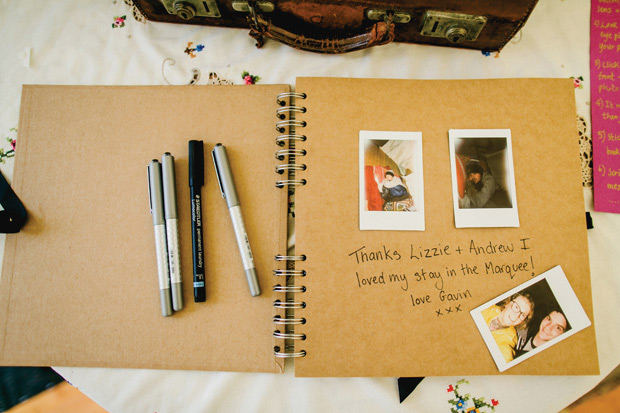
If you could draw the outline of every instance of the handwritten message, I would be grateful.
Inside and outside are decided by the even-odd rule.
[[[591,104],[593,143],[593,167],[594,195],[595,211],[620,213],[620,0],[591,0],[591,37],[590,58],[591,80]]]
[[[403,297],[410,302],[412,309],[423,307],[432,307],[437,317],[464,311],[463,302],[475,297],[475,292],[467,288],[456,288],[451,280],[473,277],[491,279],[495,277],[505,277],[512,280],[519,275],[526,275],[532,277],[536,275],[534,259],[530,253],[532,242],[530,238],[519,238],[514,240],[502,241],[491,240],[483,242],[472,240],[462,244],[414,245],[401,246],[381,245],[377,246],[363,245],[349,252],[348,259],[355,270],[350,282],[359,289],[398,289],[403,293]],[[377,271],[367,270],[378,266],[369,263],[378,263],[385,269]],[[458,263],[446,266],[445,262]]]

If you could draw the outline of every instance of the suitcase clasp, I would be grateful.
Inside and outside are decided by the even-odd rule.
[[[487,18],[483,16],[470,15],[437,11],[427,11],[424,16],[421,29],[421,35],[425,36],[445,38],[452,43],[460,43],[464,41],[472,41],[477,39],[482,29],[487,22]]]
[[[265,13],[270,13],[274,11],[275,7],[274,3],[267,1],[261,1],[251,2],[254,4],[250,4],[250,1],[234,0],[236,1],[232,1],[232,6],[234,10],[238,12],[251,13],[253,9],[258,9],[258,11]]]
[[[386,21],[390,17],[392,17],[392,22],[394,23],[403,24],[408,23],[411,19],[411,14],[407,12],[401,11],[389,11],[385,10],[369,9],[366,14],[367,18],[374,21]]]
[[[161,0],[161,1],[169,14],[174,14],[185,20],[189,20],[195,17],[203,17],[220,18],[221,14],[217,5],[216,0],[207,0],[203,1],[193,0]]]

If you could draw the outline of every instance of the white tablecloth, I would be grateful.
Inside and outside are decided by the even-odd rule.
[[[575,89],[578,113],[590,125],[589,30],[590,2],[572,0],[541,0],[523,30],[497,55],[484,56],[480,51],[402,44],[392,44],[343,55],[321,55],[299,51],[270,40],[258,50],[246,30],[137,22],[132,15],[132,8],[121,0],[89,2],[75,0],[35,1],[0,0],[0,147],[10,151],[10,145],[3,137],[16,138],[19,152],[18,118],[21,84],[148,85],[187,84],[195,67],[202,74],[198,84],[207,84],[210,72],[240,85],[244,71],[260,77],[259,83],[295,83],[295,78],[301,76],[412,78],[418,79],[536,77],[583,78],[581,85]],[[396,378],[294,378],[292,364],[283,375],[180,371],[136,370],[92,368],[55,368],[71,383],[108,410],[145,412],[206,411],[451,411],[454,393],[447,390],[465,378],[458,391],[498,402],[496,411],[550,412],[563,408],[591,389],[620,362],[620,322],[616,304],[620,299],[620,255],[617,250],[620,239],[620,215],[593,212],[594,229],[588,231],[595,319],[601,375],[578,377],[435,377],[425,379],[402,405],[398,402]],[[12,176],[13,158],[3,158],[0,169],[10,182]],[[591,210],[592,188],[585,188],[586,209]],[[194,56],[185,53],[190,41]],[[4,252],[4,239],[2,235],[0,253]]]

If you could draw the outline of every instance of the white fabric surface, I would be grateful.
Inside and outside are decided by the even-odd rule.
[[[37,1],[0,0],[0,146],[18,125],[21,84],[163,85],[162,64],[167,57],[177,62],[165,68],[166,78],[173,84],[189,83],[192,68],[198,68],[202,74],[199,84],[206,84],[209,71],[241,85],[241,73],[246,70],[261,77],[260,83],[287,83],[294,86],[296,76],[317,76],[436,79],[440,78],[584,77],[583,89],[576,89],[578,113],[589,122],[589,1],[541,0],[525,27],[497,58],[476,51],[404,44],[392,44],[343,55],[320,55],[299,51],[268,40],[262,49],[256,49],[246,30],[136,22],[132,16],[131,10],[122,0],[89,2],[75,0]],[[593,213],[594,229],[588,231],[596,330],[601,371],[601,376],[568,377],[428,377],[401,406],[398,401],[396,378],[294,378],[291,363],[284,375],[87,368],[55,368],[60,374],[99,404],[112,412],[242,411],[450,411],[448,386],[464,378],[470,382],[460,390],[473,396],[499,400],[496,411],[550,412],[560,410],[591,389],[620,362],[620,319],[616,305],[620,297],[620,255],[617,251],[620,239],[620,215]],[[205,45],[192,59],[183,52],[188,42]],[[0,168],[10,182],[12,177],[13,159],[8,159]],[[112,28],[114,16],[127,16],[124,27]],[[591,190],[585,190],[587,209],[591,209]],[[4,253],[4,239],[2,235],[0,253]]]

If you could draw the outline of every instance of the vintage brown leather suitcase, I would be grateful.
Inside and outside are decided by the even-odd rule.
[[[249,28],[251,36],[257,40],[257,46],[261,47],[266,39],[273,39],[299,49],[322,53],[342,53],[388,43],[392,41],[469,48],[492,52],[500,50],[522,27],[530,15],[538,0],[402,0],[380,1],[347,0],[339,1],[311,0],[278,0],[258,1],[236,0],[133,0],[134,5],[150,20],[174,23]]]

